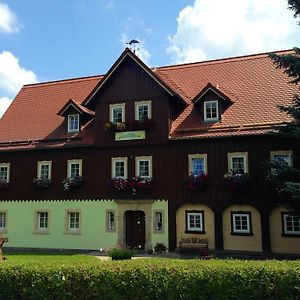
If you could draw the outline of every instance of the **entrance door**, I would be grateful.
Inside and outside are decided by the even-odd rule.
[[[128,248],[133,249],[140,249],[144,250],[145,248],[145,213],[142,211],[126,211],[126,244]]]

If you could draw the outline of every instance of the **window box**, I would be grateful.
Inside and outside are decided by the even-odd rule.
[[[251,178],[247,173],[241,174],[234,174],[233,172],[229,172],[224,175],[224,177],[226,184],[231,191],[236,192],[241,192],[247,190],[251,184]]]
[[[77,188],[81,186],[82,184],[82,177],[80,176],[74,176],[76,177],[65,178],[62,182],[64,191],[69,191]]]
[[[52,184],[52,180],[48,178],[44,177],[42,178],[35,178],[33,181],[34,186],[38,189],[43,190],[50,188]]]
[[[109,187],[117,191],[122,191],[131,190],[132,194],[135,195],[135,193],[139,190],[147,190],[151,189],[153,183],[153,179],[150,177],[146,178],[142,177],[134,177],[131,179],[127,179],[120,177],[114,177],[116,178],[112,178],[109,182]]]
[[[104,127],[106,131],[111,132],[121,132],[126,130],[126,126],[125,122],[115,122],[117,123],[111,122],[107,122]]]
[[[109,182],[109,187],[115,190],[119,191],[123,191],[127,190],[128,186],[127,183],[127,179],[120,177],[116,177],[112,178]]]
[[[208,184],[208,175],[206,174],[202,174],[197,176],[192,175],[187,178],[184,180],[184,184],[186,189],[192,191],[198,191],[204,189]]]
[[[7,189],[9,186],[9,182],[8,181],[4,179],[0,179],[0,189]]]

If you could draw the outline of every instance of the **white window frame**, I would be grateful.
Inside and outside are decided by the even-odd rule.
[[[152,156],[138,156],[140,157],[135,157],[135,175],[136,177],[145,178],[152,178],[153,176]],[[140,176],[140,162],[142,161],[148,161],[149,163],[149,176]]]
[[[116,163],[119,162],[123,162],[124,164],[124,177],[117,176],[120,178],[122,178],[127,179],[128,173],[128,166],[127,168],[128,162],[128,158],[126,157],[114,157],[112,158],[111,171],[112,169],[111,174],[112,178],[115,178],[116,176]]]
[[[242,234],[251,234],[250,214],[251,213],[238,213],[232,212],[232,227],[233,233]],[[247,229],[237,229],[236,226],[236,218],[242,218],[245,217],[247,218]]]
[[[219,113],[218,100],[214,100],[210,101],[204,101],[204,121],[219,121]],[[213,104],[211,103],[216,103],[216,116],[215,118],[211,118],[207,116],[207,113],[206,104]]]
[[[148,106],[148,119],[151,119],[152,117],[152,108],[151,101],[149,100],[147,101],[141,101],[135,102],[135,120],[140,120],[139,117],[139,107],[144,106]]]
[[[189,211],[186,213],[187,221],[186,219],[187,228],[186,228],[188,232],[204,232],[204,212],[202,211],[197,212]],[[199,228],[195,227],[191,227],[191,217],[194,216],[200,216],[200,226]]]
[[[47,165],[49,166],[49,170],[48,179],[51,179],[52,177],[52,161],[38,161],[37,166],[37,178],[41,178],[41,172],[42,166]]]
[[[299,215],[295,215],[287,213],[283,213],[283,225],[284,235],[289,235],[294,236],[292,235],[296,236],[300,235],[300,230],[298,231],[291,231],[287,229],[287,217],[295,217],[299,218]]]
[[[111,209],[107,209],[109,210],[106,210],[106,232],[116,232],[116,226],[117,222],[115,221],[117,221],[116,214],[116,210]],[[112,223],[111,220],[111,215],[113,215],[113,219],[114,219]]]
[[[277,151],[271,151],[270,153],[270,157],[271,161],[274,161],[274,157],[277,155],[288,156],[288,164],[289,166],[293,166],[293,152],[290,150],[281,150]]]
[[[36,210],[35,215],[35,224],[34,233],[48,234],[49,232],[50,218],[50,214],[49,210],[46,210],[42,209],[40,210]],[[47,215],[47,227],[40,227],[40,221],[41,213],[46,213]]]
[[[193,167],[192,162],[193,159],[204,159],[204,174],[207,174],[208,170],[207,169],[207,154],[189,154],[188,157],[188,165],[189,175],[192,175],[193,171]]]
[[[233,171],[233,158],[243,157],[244,161],[244,174],[248,173],[249,172],[248,165],[248,152],[235,152],[231,153],[228,153],[228,172],[231,173],[229,172]]]
[[[6,180],[9,184],[10,180],[10,163],[0,163],[0,169],[2,167],[7,168],[7,178]]]
[[[82,223],[81,210],[75,209],[67,209],[65,212],[65,234],[81,234]],[[73,214],[74,213],[79,215],[79,227],[77,228],[72,228],[70,227],[71,223],[71,214]]]
[[[162,210],[154,210],[153,213],[153,227],[154,233],[164,233],[164,211]],[[161,220],[158,219],[159,214],[161,216]],[[159,227],[159,223],[161,223],[161,227]]]
[[[79,164],[79,176],[82,177],[82,161],[84,160],[80,159],[71,159],[73,160],[68,160],[67,163],[67,177],[70,178],[71,178],[71,165],[74,164]]]
[[[69,115],[68,116],[68,132],[78,132],[80,129],[80,118],[79,114],[71,114]],[[71,125],[71,120],[69,120],[73,117],[76,117],[78,122],[77,124],[78,124],[77,128],[72,129],[71,127],[70,129]]]
[[[4,214],[4,226],[2,227],[0,227],[0,234],[3,233],[7,233],[7,226],[8,214],[7,210],[0,210],[0,213],[3,214]]]
[[[118,104],[113,104],[109,105],[109,118],[110,122],[114,123],[113,120],[113,110],[117,108],[121,108],[122,110],[122,121],[120,122],[125,122],[125,103],[116,103]]]

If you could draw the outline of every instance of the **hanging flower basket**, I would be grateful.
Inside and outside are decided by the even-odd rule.
[[[208,175],[206,174],[202,174],[200,175],[196,175],[198,176],[191,175],[187,178],[186,178],[184,182],[185,186],[186,189],[192,191],[198,191],[204,189],[208,184]]]
[[[106,131],[111,132],[121,132],[126,130],[126,124],[123,122],[114,123],[112,122],[107,122],[104,127]]]
[[[248,173],[240,174],[234,174],[233,172],[229,172],[224,175],[224,177],[226,184],[230,190],[236,192],[240,192],[244,191],[248,189],[251,183],[251,179]]]
[[[82,178],[81,176],[77,176],[73,178],[65,178],[62,182],[63,186],[63,190],[65,191],[69,191],[77,188],[81,186],[82,184]]]
[[[4,179],[0,179],[0,189],[7,189],[9,185],[9,182],[8,181]]]
[[[51,187],[52,183],[51,179],[45,178],[35,178],[33,181],[34,186],[38,189],[42,190],[47,189]]]

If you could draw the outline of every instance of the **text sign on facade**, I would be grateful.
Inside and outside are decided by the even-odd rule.
[[[130,140],[145,139],[145,131],[128,131],[124,132],[116,132],[115,135],[115,140],[117,141]]]

